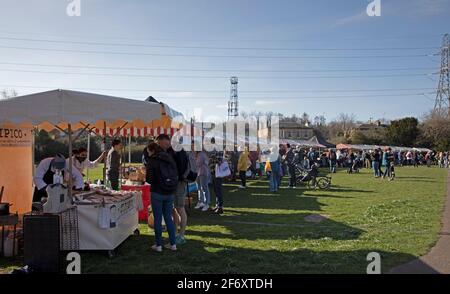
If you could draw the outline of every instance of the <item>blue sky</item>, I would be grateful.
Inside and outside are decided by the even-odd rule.
[[[450,0],[381,0],[381,17],[369,17],[366,13],[367,0],[326,1],[322,0],[282,0],[278,1],[252,0],[169,0],[162,1],[138,0],[123,1],[113,0],[81,0],[81,17],[68,17],[66,7],[72,0],[1,0],[0,5],[0,88],[15,88],[21,95],[58,88],[74,89],[139,99],[152,95],[184,113],[191,114],[197,109],[202,109],[204,116],[213,115],[224,117],[229,96],[229,76],[239,76],[240,111],[276,111],[287,115],[307,112],[312,116],[324,114],[329,122],[342,112],[355,114],[358,119],[381,118],[393,119],[405,116],[419,117],[433,107],[437,76],[431,74],[437,71],[440,64],[440,56],[429,56],[438,52],[443,34],[450,31],[449,21]]]

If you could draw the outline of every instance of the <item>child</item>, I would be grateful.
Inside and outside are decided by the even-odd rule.
[[[394,180],[395,176],[395,173],[394,162],[390,162],[390,174],[389,181],[390,181]]]

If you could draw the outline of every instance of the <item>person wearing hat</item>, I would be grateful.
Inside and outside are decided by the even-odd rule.
[[[43,197],[47,197],[46,189],[48,185],[54,184],[54,176],[57,170],[61,170],[63,178],[67,178],[65,176],[69,174],[69,170],[68,165],[64,156],[59,154],[54,157],[46,158],[42,160],[36,168],[35,175],[33,179],[35,186],[33,197],[33,202],[39,202]],[[83,189],[83,178],[81,174],[78,169],[73,166],[72,169],[72,173],[73,185],[75,189]]]

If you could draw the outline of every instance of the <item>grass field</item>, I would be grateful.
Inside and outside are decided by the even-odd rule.
[[[153,232],[144,224],[140,225],[141,235],[131,237],[120,247],[116,258],[108,259],[104,253],[90,252],[82,254],[82,271],[86,273],[365,273],[367,265],[366,255],[373,251],[380,253],[382,258],[382,271],[386,272],[392,267],[410,260],[427,252],[437,239],[446,186],[447,171],[442,169],[405,167],[396,169],[397,177],[393,182],[373,178],[371,171],[363,170],[358,174],[346,174],[343,170],[333,175],[332,188],[327,191],[314,191],[303,188],[291,189],[282,189],[277,193],[269,193],[267,180],[249,181],[249,189],[237,190],[237,184],[225,184],[225,213],[219,216],[190,209],[186,245],[180,246],[178,252],[155,253],[150,250],[153,240]],[[328,218],[320,223],[308,222],[305,217],[312,214],[320,214]],[[2,259],[0,269],[11,266],[15,262]],[[93,172],[101,175],[101,169]]]

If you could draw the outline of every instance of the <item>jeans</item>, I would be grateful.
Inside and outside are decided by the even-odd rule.
[[[152,192],[151,199],[151,203],[153,212],[154,220],[155,243],[158,247],[162,245],[162,218],[164,218],[165,223],[167,227],[168,232],[171,246],[176,244],[176,231],[172,216],[174,197],[174,195],[163,195],[158,193]]]
[[[335,173],[336,173],[336,163],[337,165],[336,161],[331,160],[330,163],[330,172]]]
[[[209,185],[208,176],[206,175],[201,175],[197,177],[198,194],[198,198],[199,202],[204,204],[209,205],[210,203],[210,193],[208,183]]]
[[[378,161],[373,161],[372,163],[374,171],[374,173],[375,177],[379,177],[381,176],[380,172],[379,163]]]
[[[277,191],[279,187],[281,182],[281,178],[280,173],[281,175],[280,165],[279,161],[275,161],[270,163],[272,170],[269,176],[270,191],[272,192]]]
[[[221,178],[216,178],[216,176],[213,180],[213,184],[214,190],[216,197],[216,206],[222,208],[223,206],[223,200],[222,187],[222,183],[223,179]]]
[[[383,177],[391,177],[391,170],[389,164],[390,163],[387,163],[386,168],[383,174]]]
[[[276,192],[278,190],[278,186],[276,185],[278,184],[277,177],[279,177],[272,172],[270,172],[269,177],[269,186],[270,192]]]
[[[295,167],[294,165],[288,165],[288,171],[290,176],[289,181],[289,186],[291,187],[295,187],[296,185]]]
[[[239,176],[243,187],[244,186],[245,188],[246,184],[246,171],[239,171]]]

